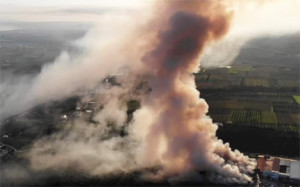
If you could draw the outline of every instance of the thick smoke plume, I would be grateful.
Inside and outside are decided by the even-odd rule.
[[[249,160],[238,152],[232,152],[228,146],[215,137],[217,127],[207,115],[208,107],[204,100],[199,98],[199,93],[195,88],[194,78],[192,73],[198,71],[199,61],[199,57],[202,53],[205,46],[209,43],[222,37],[228,31],[231,17],[231,13],[226,11],[225,7],[218,2],[208,1],[171,1],[167,6],[167,12],[172,11],[178,7],[182,7],[182,9],[173,13],[169,20],[169,25],[158,34],[158,43],[153,50],[146,54],[142,60],[152,76],[149,81],[150,85],[153,90],[150,96],[144,104],[150,107],[157,117],[151,126],[150,132],[147,136],[147,155],[155,155],[150,160],[160,159],[165,167],[165,172],[178,173],[185,171],[210,171],[218,177],[231,182],[246,182],[252,180],[245,174],[252,169],[249,165]]]
[[[156,5],[156,16],[148,22],[147,26],[138,29],[129,36],[123,38],[112,46],[101,46],[106,50],[101,52],[94,50],[86,57],[76,60],[81,62],[72,64],[70,59],[63,63],[57,63],[45,69],[35,82],[29,94],[39,93],[35,98],[46,97],[42,101],[49,101],[75,94],[82,95],[97,87],[91,98],[96,101],[100,109],[96,111],[91,120],[97,123],[86,122],[83,117],[79,117],[63,126],[61,131],[37,141],[30,152],[26,154],[29,159],[33,169],[75,169],[94,175],[100,175],[115,172],[128,171],[140,168],[156,166],[162,166],[158,173],[144,176],[157,179],[168,177],[171,183],[189,179],[201,178],[200,172],[205,171],[210,181],[221,183],[244,183],[251,182],[249,175],[254,168],[254,163],[246,156],[236,150],[232,151],[228,144],[223,142],[216,137],[217,126],[207,114],[208,106],[204,99],[199,98],[200,94],[196,89],[193,73],[198,71],[200,58],[206,46],[222,38],[229,30],[233,13],[228,8],[224,1],[200,0],[173,0],[171,1],[159,1]],[[114,87],[96,86],[105,76],[119,71],[125,65],[129,69],[116,79],[121,86]],[[128,122],[125,103],[130,99],[140,100],[141,106],[133,115],[133,120]],[[41,93],[39,86],[47,85],[55,90],[55,84],[59,84],[57,89],[65,91],[62,94],[50,89]],[[112,132],[122,132],[124,125],[127,132],[127,136],[121,137]],[[59,72],[60,78],[54,77],[54,72]],[[68,85],[66,90],[63,85]]]

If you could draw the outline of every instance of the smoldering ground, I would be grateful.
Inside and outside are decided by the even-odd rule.
[[[122,34],[115,36],[101,43],[96,43],[97,32],[92,32],[82,41],[88,47],[83,55],[75,59],[64,53],[52,64],[44,67],[39,75],[34,79],[25,93],[21,95],[17,93],[20,109],[25,110],[39,104],[70,97],[75,95],[82,99],[77,103],[97,103],[94,108],[76,112],[72,118],[58,124],[59,130],[42,137],[32,143],[30,150],[19,155],[26,159],[26,170],[18,169],[19,166],[7,164],[3,171],[5,181],[15,182],[14,177],[29,181],[36,172],[42,171],[41,178],[50,174],[56,173],[63,176],[71,170],[88,176],[101,177],[118,173],[129,173],[140,172],[137,178],[152,181],[166,181],[170,183],[179,183],[183,181],[208,181],[223,184],[246,184],[251,181],[250,175],[254,168],[255,163],[237,150],[232,151],[228,143],[224,143],[216,137],[217,125],[212,123],[212,119],[206,115],[208,107],[204,99],[199,99],[200,94],[195,87],[193,73],[198,71],[199,61],[206,47],[223,38],[228,32],[232,23],[234,10],[228,9],[229,4],[224,1],[197,0],[181,1],[176,0],[163,2],[159,1],[155,6],[156,10],[163,10],[142,24],[125,30],[122,26]],[[103,84],[111,74],[116,75],[117,85]],[[136,100],[140,106],[129,112],[128,100]],[[159,168],[149,172],[143,168]]]

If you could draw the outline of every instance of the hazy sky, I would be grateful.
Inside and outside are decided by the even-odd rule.
[[[96,0],[61,0],[57,1],[51,0],[9,0],[11,1],[4,0],[0,0],[0,21],[63,21],[86,22],[92,22],[96,20],[98,16],[109,13],[118,14],[123,14],[140,10],[144,6],[150,3],[151,0]]]
[[[30,7],[39,7],[60,6],[85,6],[96,7],[94,6],[101,7],[120,7],[120,6],[124,7],[128,7],[128,6],[132,7],[136,6],[140,6],[141,2],[141,0],[60,0],[58,1],[52,0],[8,0],[10,1],[5,0],[0,0],[0,4],[3,5],[19,6]]]
[[[106,21],[131,18],[136,20],[141,19],[141,14],[146,14],[154,0],[8,0],[0,0],[0,21],[37,21],[41,22],[50,21],[61,21],[66,22],[70,21],[75,22],[102,22],[104,16]],[[232,8],[235,9],[235,20],[230,32],[233,32],[244,35],[249,34],[251,35],[259,33],[282,34],[300,31],[300,24],[299,20],[300,16],[300,0],[236,0]]]

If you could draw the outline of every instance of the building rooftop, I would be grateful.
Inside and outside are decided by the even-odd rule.
[[[257,164],[257,168],[262,172],[274,172],[279,174],[280,175],[284,176],[288,176],[292,179],[295,179],[300,180],[300,161],[291,159],[278,157],[274,157],[263,155],[259,155],[258,157]]]

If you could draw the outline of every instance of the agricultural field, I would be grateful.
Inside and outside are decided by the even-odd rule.
[[[201,81],[206,81],[207,80],[209,76],[208,75],[196,74],[195,73],[195,78],[196,82]]]
[[[259,69],[256,69],[253,71],[248,72],[247,76],[248,75],[250,77],[260,78],[264,78],[267,79],[271,77],[272,73],[270,72]]]
[[[243,109],[243,106],[238,103],[240,102],[234,101],[218,100],[214,100],[212,101],[208,101],[209,106],[212,108],[221,108],[236,109]]]
[[[283,88],[298,87],[300,86],[300,82],[295,80],[277,80],[278,84],[279,87]]]
[[[244,82],[244,86],[251,87],[270,87],[270,85],[269,80],[261,78],[245,78]]]
[[[242,72],[248,72],[252,71],[253,68],[250,66],[241,66],[243,67],[239,66],[235,66],[237,67],[232,67],[228,69],[228,73],[231,74],[236,74]]]
[[[234,100],[212,100],[214,101],[209,100],[208,103],[211,108],[218,108],[222,106],[222,107],[230,109],[238,109],[263,110],[268,110],[271,108],[269,104],[267,103],[259,102],[261,103],[255,103],[250,101],[250,102]]]
[[[271,111],[264,111],[260,112],[262,113],[262,118],[261,123],[266,124],[273,124],[277,125],[277,117],[275,113]]]
[[[293,97],[298,104],[300,104],[300,96],[298,95],[294,95]]]
[[[278,53],[274,54],[274,51],[278,51],[278,47],[282,45],[282,41],[279,39],[275,49],[266,48],[262,48],[266,50],[256,49],[253,42],[250,48],[244,48],[231,66],[207,69],[198,73],[198,76],[203,75],[207,75],[209,79],[196,79],[196,84],[201,94],[200,96],[206,100],[209,106],[209,114],[215,123],[220,124],[217,132],[219,137],[225,141],[229,142],[231,146],[245,152],[295,156],[299,157],[300,139],[300,78],[299,53],[300,55],[299,43],[295,38],[291,37],[290,43],[295,42],[295,46],[286,48],[282,54],[292,54],[290,55],[282,55]],[[228,85],[224,86],[224,81],[228,81]],[[257,41],[262,47],[266,42],[261,43]],[[266,39],[266,41],[273,42]]]
[[[232,87],[237,87],[241,86],[241,82],[242,83],[241,79],[237,79],[239,80],[234,80],[230,81],[229,85]]]
[[[299,113],[292,113],[290,114],[289,114],[292,119],[294,124],[300,124],[300,117]]]
[[[221,80],[226,80],[227,78],[227,76],[216,74],[212,74],[214,75],[210,75],[209,79],[210,81]]]
[[[229,81],[223,80],[217,80],[209,82],[212,84],[215,89],[226,89],[229,85]]]
[[[232,110],[232,111],[228,117],[228,122],[230,122],[236,124],[240,124],[240,123],[249,125],[253,125],[260,124],[262,119],[262,115],[260,111],[250,110]]]
[[[241,126],[249,126],[257,128],[280,130],[280,131],[300,133],[300,83],[296,76],[299,71],[299,67],[295,62],[294,67],[286,67],[268,64],[245,64],[237,64],[227,68],[207,69],[196,74],[196,84],[201,93],[201,97],[205,98],[209,106],[209,114],[215,122],[219,123],[236,125]]]

